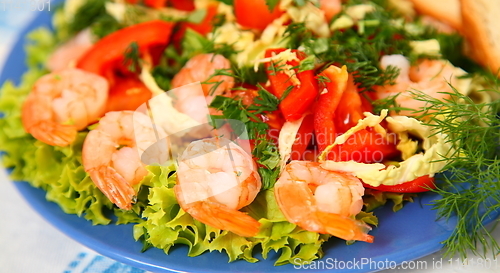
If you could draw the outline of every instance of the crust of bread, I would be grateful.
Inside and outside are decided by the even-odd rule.
[[[466,38],[469,44],[472,57],[479,63],[489,68],[492,72],[498,76],[500,76],[500,5],[500,1],[496,0],[461,0],[461,8],[463,23],[462,31]]]
[[[415,9],[421,14],[430,16],[452,27],[457,30],[461,30],[462,26],[462,18],[460,4],[460,0],[411,0],[412,1]]]

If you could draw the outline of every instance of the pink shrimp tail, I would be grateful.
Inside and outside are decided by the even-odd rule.
[[[353,219],[349,217],[338,215],[339,214],[328,213],[320,211],[315,211],[316,217],[321,223],[323,230],[317,232],[323,233],[327,233],[335,236],[342,239],[347,240],[353,240],[362,241],[370,243],[373,243],[374,238],[372,235],[368,235],[367,233],[372,228],[365,224],[360,221]]]
[[[54,146],[66,146],[74,142],[76,138],[77,132],[76,127],[71,125],[63,125],[48,121],[40,122],[34,126],[31,126],[27,131],[32,134],[33,137],[47,144]]]
[[[132,206],[132,202],[135,195],[135,191],[125,179],[114,169],[108,166],[102,166],[95,168],[88,171],[92,180],[95,184],[108,199],[115,204],[121,209],[130,210]]]
[[[258,221],[244,213],[215,202],[205,201],[199,201],[186,204],[183,199],[181,191],[179,186],[175,186],[174,189],[179,203],[182,209],[191,215],[195,219],[209,226],[223,230],[227,230],[244,237],[251,237],[256,236],[260,229],[260,224]]]
[[[72,143],[75,139],[77,134],[76,126],[59,124],[49,119],[43,119],[43,111],[47,111],[43,106],[45,102],[39,102],[33,93],[28,96],[22,108],[22,123],[25,131],[31,134],[36,139],[53,146],[66,146]]]

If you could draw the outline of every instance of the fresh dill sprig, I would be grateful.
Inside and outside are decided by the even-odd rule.
[[[362,93],[363,96],[370,102],[373,107],[373,112],[376,114],[380,115],[381,111],[385,109],[386,109],[391,112],[398,114],[402,111],[406,111],[411,112],[415,109],[400,106],[396,99],[397,99],[398,96],[402,94],[403,93],[399,93],[382,99],[372,100],[371,99],[366,93]]]
[[[363,20],[377,23],[372,25],[364,24],[363,32],[357,25],[338,31],[333,31],[331,37],[318,37],[302,23],[290,23],[285,31],[284,38],[288,47],[294,49],[300,48],[317,63],[322,63],[324,67],[334,64],[346,65],[349,72],[353,73],[354,79],[358,87],[362,90],[372,90],[373,86],[388,84],[398,76],[397,68],[382,69],[379,65],[380,58],[384,55],[399,54],[407,56],[411,55],[412,49],[408,41],[422,39],[407,32],[405,28],[394,24],[395,15],[383,7],[373,4],[375,8],[374,12],[367,13]],[[347,5],[357,4],[357,1],[350,1]],[[338,16],[349,15],[342,13]]]
[[[155,67],[152,72],[153,76],[160,87],[164,90],[169,90],[171,86],[171,79],[180,71],[187,61],[196,55],[204,53],[209,53],[220,54],[226,57],[226,58],[237,52],[229,45],[225,44],[216,44],[202,35],[191,29],[187,29],[182,42],[182,53],[179,53],[178,49],[173,45],[169,45],[160,59],[160,64]],[[209,82],[212,77],[225,74],[225,71],[216,71],[216,73],[205,82]],[[211,86],[211,92],[221,83],[216,83],[210,82]],[[250,80],[251,75],[249,75],[244,77],[245,80]],[[243,73],[248,73],[244,71],[237,71]],[[237,75],[242,77],[244,75]],[[234,75],[231,72],[230,75]]]
[[[207,78],[207,80],[203,81],[202,84],[207,84],[211,85],[209,92],[212,96],[219,85],[223,83],[222,81],[214,81],[213,79],[218,76],[223,76],[232,77],[236,85],[243,84],[247,84],[257,86],[261,83],[266,81],[267,77],[264,69],[260,69],[256,71],[252,67],[248,66],[239,67],[239,66],[231,62],[231,69],[216,69],[214,73]]]
[[[443,183],[434,191],[443,197],[433,203],[434,207],[438,212],[440,218],[448,219],[452,217],[457,217],[457,224],[451,236],[443,243],[447,246],[445,255],[450,256],[459,254],[461,258],[465,259],[469,250],[474,254],[484,256],[489,251],[496,253],[500,252],[500,247],[483,224],[489,213],[500,210],[500,151],[499,147],[500,135],[500,120],[497,114],[500,109],[500,101],[482,102],[474,101],[470,96],[464,95],[453,88],[453,92],[448,92],[449,98],[442,100],[436,99],[419,92],[414,92],[415,99],[427,102],[426,108],[419,112],[420,118],[433,128],[434,133],[442,133],[447,135],[447,141],[452,144],[455,150],[454,152],[444,156],[447,162],[442,179]],[[500,94],[498,84],[488,91]],[[485,89],[477,92],[487,92]]]
[[[188,28],[185,33],[182,45],[184,51],[183,55],[191,57],[197,54],[206,53],[210,53],[219,54],[227,58],[229,58],[233,55],[238,53],[233,47],[232,45],[221,43],[215,43],[213,39],[208,39],[202,35],[195,31]]]
[[[251,154],[257,159],[258,171],[262,179],[262,189],[268,189],[273,187],[280,173],[280,166],[279,168],[280,156],[276,144],[268,136],[269,125],[264,122],[260,119],[260,115],[265,115],[265,111],[276,111],[280,100],[263,88],[259,87],[258,94],[254,99],[252,104],[248,105],[244,105],[241,98],[233,98],[221,96],[217,96],[209,106],[213,108],[222,111],[223,115],[211,116],[212,120],[221,119],[227,119],[238,120],[244,123],[250,140],[253,140],[254,146]]]
[[[142,62],[143,62],[140,55],[139,46],[136,42],[132,42],[127,48],[125,52],[124,57],[123,63],[127,68],[130,72],[135,73],[139,72]]]

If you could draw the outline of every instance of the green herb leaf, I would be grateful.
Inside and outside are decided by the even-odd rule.
[[[207,10],[205,9],[198,9],[190,13],[189,14],[186,20],[186,21],[197,24],[201,23],[205,18],[207,14]]]
[[[139,44],[138,46],[137,42],[132,42],[127,48],[125,52],[123,63],[127,68],[129,71],[135,73],[140,71],[140,69],[142,61],[140,57]]]
[[[82,6],[78,8],[69,26],[69,28],[72,33],[76,33],[86,28],[94,22],[98,18],[106,14],[105,3],[107,2],[104,0],[89,0],[83,2]]]
[[[500,139],[500,120],[497,115],[500,108],[500,100],[480,102],[474,100],[474,94],[467,96],[455,90],[448,93],[449,98],[442,100],[433,98],[421,92],[413,92],[415,99],[425,101],[429,107],[418,112],[425,118],[427,124],[432,127],[435,133],[442,133],[448,135],[447,141],[453,145],[455,152],[444,157],[451,162],[444,168],[449,172],[443,173],[442,184],[434,191],[443,197],[435,201],[434,206],[441,218],[447,219],[452,216],[457,216],[457,225],[451,236],[444,242],[447,247],[446,255],[452,255],[459,254],[462,258],[466,258],[468,250],[477,255],[485,255],[487,251],[494,253],[500,252],[500,247],[483,223],[488,214],[500,208],[500,184],[498,180],[500,176],[500,150],[498,146]],[[497,78],[488,88],[474,92],[479,93],[491,92],[500,96],[500,86]],[[479,81],[483,86],[487,83],[487,79],[474,77],[476,87]]]
[[[223,112],[222,116],[212,116],[212,119],[232,119],[242,121],[245,125],[251,140],[254,140],[254,147],[251,154],[256,158],[259,165],[258,171],[262,179],[262,189],[267,189],[272,188],[278,177],[280,172],[279,161],[280,163],[280,156],[276,145],[269,137],[267,133],[269,129],[268,125],[260,119],[259,115],[264,115],[268,111],[276,111],[280,100],[263,88],[258,89],[258,96],[255,97],[251,105],[243,105],[241,98],[231,98],[217,95],[209,106]]]
[[[267,5],[270,12],[273,12],[275,8],[279,2],[279,0],[266,0],[266,5]]]
[[[216,1],[221,2],[227,5],[231,5],[231,7],[234,3],[234,0],[218,0]]]

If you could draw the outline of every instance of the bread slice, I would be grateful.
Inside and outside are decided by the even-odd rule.
[[[461,8],[463,23],[463,28],[462,30],[469,43],[472,57],[479,63],[488,68],[499,77],[500,75],[500,0],[461,0]]]
[[[461,30],[462,24],[462,18],[460,6],[460,0],[411,0],[415,8],[420,14],[427,15],[436,19],[448,25],[457,30]]]

